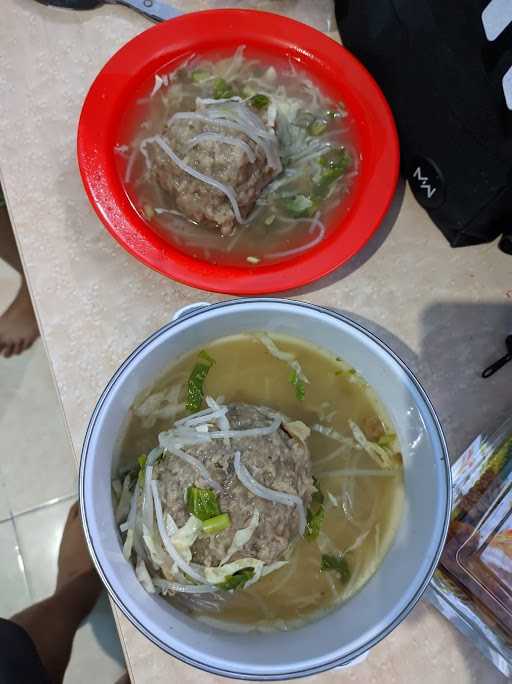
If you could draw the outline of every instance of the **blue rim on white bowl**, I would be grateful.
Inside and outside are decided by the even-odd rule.
[[[322,307],[284,299],[260,298],[234,300],[212,305],[202,303],[189,308],[142,343],[118,369],[103,392],[93,412],[84,441],[80,467],[80,502],[86,537],[94,563],[115,604],[150,641],[183,662],[214,674],[246,680],[282,680],[305,677],[354,662],[392,631],[405,618],[420,599],[436,567],[446,538],[451,508],[451,478],[446,444],[437,415],[423,388],[402,360],[376,336],[344,315]],[[132,566],[122,556],[122,546],[113,513],[110,488],[113,459],[117,459],[131,404],[139,393],[153,383],[177,356],[217,338],[238,332],[263,329],[298,337],[339,355],[363,375],[382,402],[398,434],[402,446],[407,506],[392,546],[374,575],[355,596],[323,617],[296,630],[284,632],[240,634],[213,628],[179,611],[160,597],[147,594],[136,579]]]

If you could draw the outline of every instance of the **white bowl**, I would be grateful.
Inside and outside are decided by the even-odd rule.
[[[450,468],[441,427],[425,392],[403,362],[376,337],[351,320],[332,311],[300,302],[261,298],[194,307],[142,343],[121,366],[103,392],[90,421],[83,447],[80,472],[80,498],[87,540],[96,566],[113,600],[137,628],[162,649],[186,663],[217,674],[241,679],[280,680],[306,676],[352,662],[384,637],[402,621],[422,595],[437,564],[447,532],[451,499]],[[161,597],[147,594],[138,581],[131,566],[122,556],[121,542],[113,514],[110,484],[131,403],[141,391],[151,385],[176,357],[220,337],[258,329],[299,337],[340,356],[362,374],[378,395],[398,433],[404,460],[406,503],[404,514],[393,544],[374,576],[352,599],[324,617],[295,631],[266,633],[232,633],[205,625],[172,607]]]

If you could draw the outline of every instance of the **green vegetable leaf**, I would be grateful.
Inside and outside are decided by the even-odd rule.
[[[317,478],[313,476],[313,482],[316,490],[312,496],[312,500],[313,504],[322,505],[324,502],[325,498],[323,493],[321,490],[319,482]]]
[[[139,484],[141,485],[144,483],[145,471],[145,465],[147,460],[147,456],[143,454],[143,455],[139,456],[137,460],[138,466],[139,466],[138,479]]]
[[[313,482],[316,490],[313,494],[311,507],[308,509],[307,513],[306,528],[304,536],[309,541],[316,539],[318,537],[320,530],[325,518],[325,510],[323,505],[325,497],[321,489],[317,478],[313,477]]]
[[[280,199],[280,204],[285,211],[291,216],[295,218],[310,217],[314,212],[315,206],[311,198],[303,194],[299,194],[294,196]]]
[[[256,94],[249,99],[249,104],[256,109],[260,110],[266,108],[270,103],[270,99],[267,95],[261,94]]]
[[[315,121],[315,116],[311,113],[306,111],[302,111],[297,115],[293,124],[298,127],[308,129],[311,124]]]
[[[198,358],[202,360],[204,362],[211,367],[213,365],[214,365],[215,361],[205,350],[201,350],[198,355]]]
[[[313,197],[318,200],[324,199],[328,194],[332,185],[342,176],[346,173],[351,163],[351,156],[342,148],[337,148],[321,156],[319,161],[320,165],[325,169],[316,183],[313,190]]]
[[[216,78],[213,83],[213,99],[225,99],[230,98],[234,96],[234,92],[233,87],[222,78]]]
[[[289,380],[291,384],[295,387],[295,391],[297,399],[303,402],[305,395],[305,384],[298,374],[297,371],[293,370],[290,375]]]
[[[327,122],[321,118],[317,118],[310,123],[307,130],[310,135],[315,136],[319,136],[326,132],[327,128]]]
[[[320,530],[325,518],[325,511],[323,506],[320,506],[318,510],[315,512],[308,508],[307,515],[306,527],[305,531],[304,536],[307,540],[311,541],[319,537]]]
[[[318,480],[314,476],[313,480],[316,491],[313,493],[311,506],[307,512],[307,521],[306,525],[305,538],[309,540],[313,540],[317,538],[325,518],[325,510],[323,506],[324,500],[324,495],[320,488]]]
[[[334,571],[338,574],[339,578],[342,583],[347,583],[351,576],[351,572],[347,562],[341,555],[337,555],[323,554],[321,558],[321,572]]]
[[[210,369],[215,362],[206,351],[201,351],[198,356],[199,361],[194,367],[189,377],[187,387],[187,398],[186,407],[188,411],[195,412],[200,410],[204,399],[204,382]]]
[[[378,442],[379,446],[386,448],[392,447],[396,439],[396,434],[392,433],[387,433],[378,438]]]
[[[199,84],[203,82],[208,79],[210,75],[208,71],[199,69],[198,70],[194,70],[191,75],[191,78],[194,83]]]
[[[346,172],[352,162],[350,154],[342,147],[340,148],[335,148],[320,157],[319,163],[323,167],[328,169],[337,171],[340,175],[345,172]]]
[[[254,577],[255,572],[253,568],[246,568],[238,571],[232,575],[227,577],[223,583],[217,585],[220,589],[225,591],[234,590],[238,590],[242,589],[245,584]]]
[[[221,511],[218,500],[217,494],[212,489],[204,489],[193,486],[189,486],[187,490],[186,502],[188,511],[197,518],[203,522],[221,515]]]
[[[203,533],[209,535],[217,534],[230,527],[231,525],[231,520],[229,514],[222,514],[204,521],[203,524]]]

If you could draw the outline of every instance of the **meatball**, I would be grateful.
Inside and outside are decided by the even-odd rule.
[[[192,119],[177,119],[164,128],[162,136],[178,157],[195,170],[232,188],[238,203],[241,215],[244,219],[251,213],[262,190],[275,175],[275,171],[268,165],[265,151],[233,124],[232,128],[219,125],[213,121]],[[219,227],[223,235],[231,234],[236,224],[236,219],[230,200],[223,192],[184,171],[157,145],[153,144],[147,148],[156,181],[161,188],[169,194],[174,205],[190,220]],[[204,133],[213,134],[227,138],[230,142],[213,137]],[[190,142],[198,136],[203,136],[196,142]],[[242,144],[235,144],[233,140],[238,140]]]
[[[286,423],[270,435],[229,440],[229,447],[220,439],[186,448],[187,452],[203,463],[207,468],[211,477],[222,486],[219,502],[222,513],[230,513],[231,527],[218,534],[198,539],[192,547],[192,560],[203,565],[218,566],[226,555],[236,532],[248,526],[256,509],[260,513],[259,523],[251,538],[242,549],[232,556],[231,560],[249,556],[269,564],[281,558],[299,533],[299,515],[296,508],[271,502],[256,496],[239,481],[234,471],[234,458],[237,451],[241,452],[243,463],[258,482],[269,488],[301,497],[306,508],[310,503],[314,487],[309,451],[304,443],[287,432]],[[169,454],[156,466],[154,475],[157,480],[163,507],[170,512],[179,527],[183,526],[189,517],[184,498],[187,488],[192,485],[207,488],[207,484],[192,466]],[[275,414],[270,409],[242,404],[229,405],[227,416],[232,430],[241,430],[268,425]]]

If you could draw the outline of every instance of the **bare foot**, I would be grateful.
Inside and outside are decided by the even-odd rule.
[[[0,318],[0,354],[7,358],[13,355],[21,353],[30,347],[39,335],[39,332],[31,301],[25,281],[23,280],[19,293],[14,301],[7,310]]]
[[[75,578],[85,575],[94,576],[97,581],[94,587],[91,598],[95,601],[99,595],[102,585],[100,580],[95,570],[87,548],[82,526],[78,503],[77,501],[69,510],[59,550],[58,565],[57,592]]]

